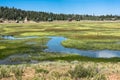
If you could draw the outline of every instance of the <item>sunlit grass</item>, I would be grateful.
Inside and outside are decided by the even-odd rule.
[[[118,44],[120,40],[120,23],[118,22],[83,22],[85,21],[78,22],[72,21],[74,22],[59,22],[55,21],[57,22],[50,22],[32,23],[24,23],[16,24],[18,23],[4,24],[0,24],[0,29],[1,35],[12,35],[16,37],[31,36],[63,36],[69,39],[67,40],[62,42],[62,44],[66,47],[76,48],[80,49],[89,50],[102,50],[106,49],[115,50],[120,50],[120,44]],[[14,40],[12,41],[6,40],[2,42],[0,42],[0,49],[1,53],[0,55],[5,57],[6,55],[8,56],[12,54],[25,53],[33,53],[33,50],[37,50],[35,51],[40,52],[40,46],[41,42],[38,42],[39,39],[28,39],[26,40]],[[33,43],[31,42],[35,43],[36,42],[38,44],[30,44],[33,46],[31,46],[25,43]],[[47,41],[44,42],[47,43]]]
[[[63,47],[64,46],[67,47],[80,49],[87,50],[105,50],[103,49],[112,50],[120,50],[120,44],[118,44],[119,40],[119,39],[114,40],[106,39],[100,40],[102,39],[93,39],[95,40],[91,39],[93,40],[89,39],[87,40],[83,39],[79,40],[69,39],[62,42]]]
[[[50,36],[55,34],[51,32],[27,32],[29,33],[24,33],[20,35],[22,36]]]
[[[28,63],[29,61],[34,60],[35,60],[41,63],[34,64],[30,64],[10,65],[0,65],[0,79],[13,80],[18,80],[22,79],[31,80],[74,80],[78,79],[85,80],[103,80],[106,78],[109,80],[108,76],[111,74],[120,74],[120,58],[112,58],[108,59],[104,58],[91,58],[73,54],[55,53],[51,53],[43,52],[42,50],[46,48],[46,44],[49,39],[47,38],[26,39],[24,40],[5,40],[1,38],[0,39],[0,59],[2,59],[15,54],[28,54],[28,57],[24,58],[18,57],[14,57],[9,60],[13,62],[14,62],[18,60]],[[72,21],[74,22],[59,22],[55,21],[57,22],[51,22],[31,23],[22,23],[18,24],[14,23],[6,24],[0,24],[0,35],[12,35],[16,37],[33,36],[63,36],[67,38],[69,39],[67,40],[62,42],[63,46],[69,47],[87,50],[100,50],[107,49],[116,50],[120,50],[120,43],[119,45],[120,39],[120,23],[118,22],[83,22],[85,21],[78,22]],[[95,74],[91,72],[98,72],[98,74]],[[81,65],[77,68],[76,70],[77,65]],[[73,73],[69,73],[70,70]]]
[[[0,46],[0,49],[5,49],[7,47],[3,46]]]
[[[37,80],[41,79],[50,80],[56,79],[57,80],[74,80],[78,79],[85,80],[107,80],[105,79],[110,80],[109,75],[114,74],[120,74],[120,63],[109,63],[97,62],[99,63],[91,62],[83,62],[85,61],[81,62],[76,61],[68,62],[64,61],[64,62],[57,61],[55,62],[43,62],[36,64],[30,64],[14,65],[0,65],[0,79],[5,79],[10,80],[10,79],[14,80],[18,79],[17,80],[21,79],[22,80],[24,79],[29,80],[34,80],[39,79]],[[119,77],[118,75],[117,77]]]

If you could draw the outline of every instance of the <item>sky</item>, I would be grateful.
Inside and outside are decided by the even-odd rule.
[[[4,6],[13,7],[20,9],[26,10],[39,11],[49,12],[58,13],[73,14],[85,14],[94,15],[92,14],[97,15],[104,15],[109,14],[116,15],[120,15],[120,0],[0,0],[0,6]]]

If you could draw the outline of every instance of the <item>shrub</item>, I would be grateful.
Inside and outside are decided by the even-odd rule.
[[[92,79],[95,80],[107,80],[106,76],[102,74],[98,74]]]
[[[86,67],[85,67],[81,65],[77,65],[73,70],[70,70],[68,71],[72,78],[89,78],[87,79],[92,78],[94,78],[94,76],[96,80],[106,80],[104,76],[105,75],[99,74],[99,70],[95,67],[90,67],[92,66]]]
[[[35,68],[36,73],[47,73],[45,74],[49,73],[49,71],[44,69],[37,68],[36,70]]]
[[[1,67],[0,70],[0,78],[10,77],[10,70],[6,67]]]
[[[58,72],[53,71],[52,73],[52,77],[53,75],[56,79],[60,79],[60,78],[62,75]]]
[[[12,72],[13,72],[17,80],[21,80],[22,78],[23,73],[25,69],[23,66],[18,66],[20,67],[17,66],[12,68]]]

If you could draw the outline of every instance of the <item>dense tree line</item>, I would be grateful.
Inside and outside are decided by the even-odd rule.
[[[2,7],[1,5],[0,10],[0,19],[15,20],[24,20],[26,16],[28,19],[28,20],[39,21],[55,20],[66,20],[71,19],[79,21],[80,20],[120,20],[120,16],[114,15],[103,15],[99,16],[91,15],[85,15],[71,14],[58,14],[43,12],[31,11],[27,11],[19,9],[13,8],[15,7],[11,8],[7,7]]]

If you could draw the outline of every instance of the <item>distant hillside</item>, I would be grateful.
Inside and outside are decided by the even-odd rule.
[[[43,12],[30,11],[26,11],[24,10],[13,8],[15,7],[11,8],[7,7],[2,7],[1,5],[0,10],[0,19],[11,20],[17,20],[21,21],[19,20],[24,20],[26,16],[28,19],[28,20],[37,21],[35,22],[40,21],[55,20],[69,20],[67,19],[72,20],[78,20],[76,21],[83,20],[120,20],[120,16],[114,15],[115,16],[111,15],[104,15],[100,16],[90,15],[84,15],[70,14],[58,14]]]

